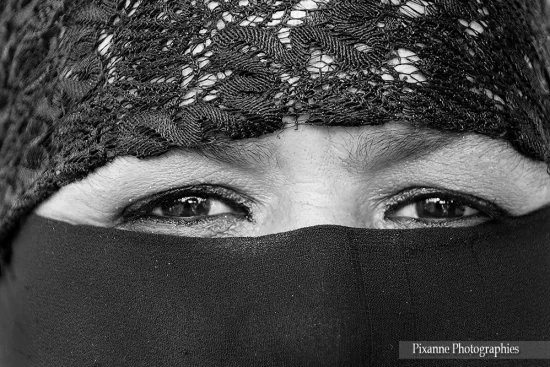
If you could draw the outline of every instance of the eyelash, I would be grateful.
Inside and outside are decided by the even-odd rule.
[[[170,202],[182,197],[190,197],[194,196],[211,198],[222,202],[230,207],[244,211],[246,214],[240,218],[234,217],[237,219],[253,222],[251,207],[254,201],[253,199],[232,189],[217,185],[195,185],[195,186],[173,189],[159,193],[144,199],[124,209],[120,216],[124,223],[141,221],[146,220],[171,224],[190,226],[209,222],[228,214],[223,214],[211,216],[198,217],[194,219],[190,219],[171,217],[162,217],[150,215],[150,211],[165,203]]]
[[[460,203],[480,211],[479,215],[472,216],[456,219],[450,219],[445,222],[456,222],[478,218],[483,215],[487,216],[491,219],[500,219],[511,216],[508,212],[497,205],[486,200],[470,195],[454,191],[435,188],[419,187],[408,188],[398,193],[386,198],[388,201],[385,205],[385,211],[384,218],[388,220],[395,220],[399,218],[390,218],[391,214],[395,213],[408,205],[413,204],[426,199],[437,198],[445,200],[454,200]],[[423,219],[408,218],[408,220],[424,223],[431,222]]]
[[[406,221],[429,225],[441,225],[446,223],[472,220],[482,217],[488,217],[492,220],[505,218],[511,215],[495,204],[477,197],[454,191],[434,188],[418,187],[412,187],[395,194],[389,195],[383,198],[384,203],[384,220],[396,222]],[[255,201],[246,195],[224,186],[212,185],[197,185],[188,187],[173,189],[153,195],[127,207],[119,217],[122,223],[136,223],[145,221],[162,224],[169,224],[190,227],[213,222],[222,217],[227,217],[229,214],[223,214],[193,218],[163,217],[151,215],[152,210],[165,203],[172,202],[178,198],[194,196],[218,200],[232,208],[243,211],[246,215],[240,216],[232,216],[233,220],[254,222],[252,215],[252,206]],[[478,210],[479,214],[462,218],[448,219],[438,224],[432,221],[419,218],[397,217],[390,216],[406,206],[431,198],[453,200]]]

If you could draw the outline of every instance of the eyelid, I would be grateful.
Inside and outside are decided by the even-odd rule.
[[[118,216],[124,222],[135,220],[141,217],[149,217],[148,213],[160,205],[167,200],[179,198],[183,196],[205,196],[207,195],[230,205],[236,205],[246,210],[248,214],[247,217],[251,221],[251,213],[250,209],[251,205],[255,203],[255,200],[248,196],[233,189],[228,188],[222,185],[203,184],[195,185],[166,190],[140,199],[135,203],[124,208]]]
[[[425,199],[437,197],[437,198],[458,200],[471,207],[494,219],[499,219],[511,216],[508,212],[499,206],[488,200],[471,195],[456,191],[437,188],[421,187],[412,187],[404,190],[387,198],[387,202],[385,206],[384,218],[389,219],[390,215],[394,213],[408,205],[412,204]]]

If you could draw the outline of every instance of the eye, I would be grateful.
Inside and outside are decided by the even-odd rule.
[[[417,219],[434,220],[445,220],[469,217],[480,214],[480,211],[467,205],[463,202],[459,200],[442,198],[438,197],[434,197],[421,200],[411,204],[409,204],[396,211],[393,215],[395,217],[404,217]]]
[[[507,215],[504,211],[496,205],[488,201],[472,196],[461,193],[428,188],[414,188],[401,193],[391,199],[391,203],[385,215],[386,219],[397,222],[421,223],[424,226],[464,226],[480,224],[495,218],[499,218]]]
[[[150,211],[151,215],[159,217],[172,217],[187,218],[204,217],[225,214],[238,214],[239,210],[234,210],[231,206],[218,199],[212,197],[190,196],[166,200],[152,210]]]
[[[153,220],[158,223],[163,221],[173,223],[190,225],[201,222],[202,223],[214,220],[233,219],[250,219],[250,211],[246,203],[247,199],[232,190],[224,187],[211,185],[198,185],[192,187],[177,189],[158,194],[152,197],[144,199],[126,208],[122,215],[125,221],[148,220]]]

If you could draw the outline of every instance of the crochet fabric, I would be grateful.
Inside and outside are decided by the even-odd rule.
[[[288,123],[335,125],[374,125],[395,121],[458,132],[469,131],[509,140],[518,151],[533,158],[550,162],[549,93],[548,33],[545,12],[545,0],[142,0],[1,0],[0,7],[0,240],[6,259],[9,235],[37,204],[59,188],[85,176],[88,172],[124,154],[140,157],[156,156],[176,147],[194,147],[226,140],[255,137],[281,129]]]

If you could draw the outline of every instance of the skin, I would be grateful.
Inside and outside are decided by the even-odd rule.
[[[460,134],[417,128],[401,124],[390,124],[382,126],[345,127],[291,126],[276,133],[198,151],[175,150],[159,157],[141,160],[131,157],[122,157],[92,173],[83,180],[64,187],[35,210],[40,216],[72,223],[176,235],[205,237],[258,236],[323,224],[379,229],[472,226],[500,218],[491,206],[498,206],[506,217],[525,215],[550,204],[550,176],[545,163],[522,156],[505,141],[474,134]],[[242,209],[235,209],[231,199],[211,199],[213,215],[200,217],[198,223],[189,223],[197,217],[163,217],[158,205],[147,212],[135,209],[145,203],[154,203],[151,197],[170,190],[185,189],[191,186],[217,190],[220,186],[226,189],[223,194],[238,195],[240,201],[248,206],[245,219]],[[418,201],[426,200],[426,192],[431,199],[445,196],[459,199],[467,209],[465,217],[451,220],[437,218],[414,218],[416,214],[414,203],[415,197],[424,194]],[[178,197],[190,197],[184,193]]]

